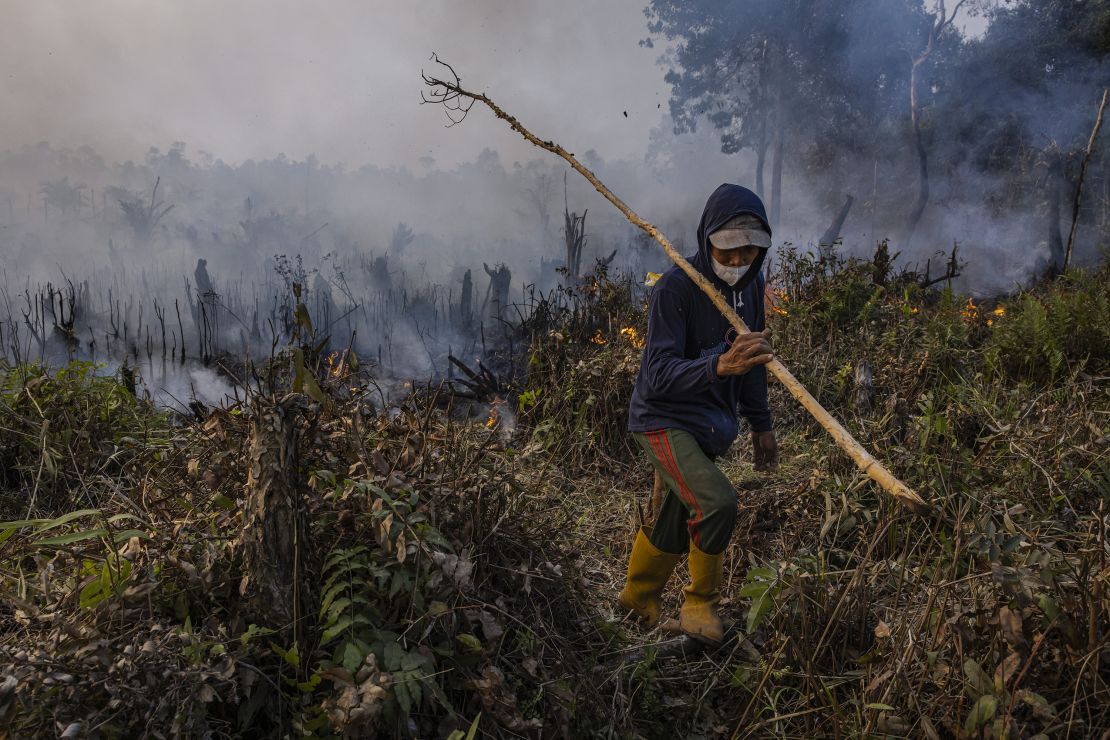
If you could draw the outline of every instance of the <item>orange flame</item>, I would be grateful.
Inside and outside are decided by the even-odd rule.
[[[599,328],[594,335],[590,338],[590,342],[599,345],[605,345],[607,341],[602,332]]]
[[[979,307],[974,303],[973,299],[969,297],[965,306],[961,311],[961,315],[965,321],[975,321],[979,316]]]
[[[636,348],[643,348],[645,345],[645,340],[639,333],[635,327],[628,326],[630,327],[623,327],[620,331],[621,334],[626,337],[632,346]]]
[[[491,402],[489,414],[485,423],[485,427],[492,429],[498,426],[501,420],[501,416],[500,407],[504,405],[506,401],[498,396],[495,396]]]
[[[347,363],[347,353],[345,349],[343,352],[335,351],[326,357],[326,363],[328,367],[328,377],[339,378],[345,376],[348,368]]]
[[[778,315],[785,316],[789,315],[788,310],[781,305],[791,302],[786,292],[777,290],[770,290],[765,294],[766,298],[766,306],[774,313]]]

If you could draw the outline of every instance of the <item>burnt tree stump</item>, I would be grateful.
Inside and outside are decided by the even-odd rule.
[[[873,372],[871,364],[868,360],[864,359],[857,363],[854,369],[854,384],[855,390],[854,405],[859,413],[866,414],[870,412],[872,405],[872,399],[874,387],[873,380]]]
[[[307,515],[298,463],[298,443],[300,439],[295,417],[307,407],[307,400],[301,394],[290,394],[278,402],[264,400],[256,401],[250,435],[249,465],[243,527],[239,542],[243,555],[243,577],[239,586],[246,616],[264,626],[278,630],[303,645],[310,613],[308,565],[312,562]]]

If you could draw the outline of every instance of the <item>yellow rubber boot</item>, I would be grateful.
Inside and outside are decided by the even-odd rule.
[[[623,609],[631,611],[646,622],[647,626],[653,626],[658,623],[660,616],[662,591],[682,555],[667,553],[656,548],[649,540],[650,530],[642,527],[636,536],[629,560],[625,586],[618,596],[618,602]]]
[[[723,580],[723,554],[711,555],[704,553],[691,542],[688,561],[691,580],[691,584],[684,588],[685,600],[680,612],[680,627],[686,634],[709,643],[719,643],[723,640],[724,632],[723,625],[716,611],[716,607],[720,600],[720,593]]]

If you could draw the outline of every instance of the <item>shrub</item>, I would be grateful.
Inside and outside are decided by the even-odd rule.
[[[988,344],[988,356],[996,369],[1011,377],[1049,383],[1082,369],[1093,374],[1102,374],[1110,370],[1110,271],[1104,269],[1091,274],[1073,273],[1041,290],[1023,293],[1007,307],[1005,316],[998,321]]]

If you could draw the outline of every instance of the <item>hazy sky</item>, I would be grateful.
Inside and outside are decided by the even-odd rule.
[[[643,0],[407,0],[328,0],[316,3],[287,0],[0,0],[0,95],[6,109],[0,121],[0,149],[48,140],[57,146],[91,145],[111,159],[140,159],[148,148],[185,140],[192,154],[204,149],[231,163],[283,153],[297,160],[313,152],[321,161],[414,166],[426,154],[443,167],[473,158],[485,146],[499,150],[505,162],[537,156],[535,151],[485,113],[447,130],[440,109],[419,105],[420,73],[434,50],[456,67],[466,85],[486,92],[540,135],[554,138],[574,152],[594,148],[607,159],[643,156],[650,131],[667,111],[668,88],[656,60],[661,50],[637,45],[646,35]]]
[[[506,161],[534,154],[485,114],[449,131],[439,109],[419,105],[420,73],[434,50],[455,66],[466,84],[487,92],[540,134],[556,137],[575,150],[594,148],[608,157],[642,156],[668,91],[655,60],[660,51],[637,46],[646,33],[643,0],[511,0],[390,2],[383,0],[331,0],[312,4],[287,0],[32,0],[0,0],[0,92],[6,108],[0,124],[0,148],[47,140],[59,146],[92,145],[110,158],[140,158],[147,148],[185,140],[191,152],[206,150],[229,161],[270,157],[281,151],[296,159],[313,152],[324,162],[414,164],[424,154],[443,166],[470,159],[486,145],[499,150]]]

